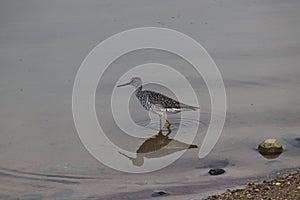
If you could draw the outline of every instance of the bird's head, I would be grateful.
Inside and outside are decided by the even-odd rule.
[[[140,77],[135,77],[131,78],[131,81],[127,83],[116,86],[118,87],[127,86],[127,85],[131,85],[137,88],[141,86],[142,86],[142,81]]]

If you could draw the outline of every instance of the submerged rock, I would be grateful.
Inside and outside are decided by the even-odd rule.
[[[210,169],[208,173],[213,176],[218,175],[224,174],[226,171],[225,170],[220,168],[215,168],[217,169]]]
[[[274,159],[278,157],[282,153],[283,149],[282,145],[281,144],[278,140],[274,139],[268,139],[266,140],[260,144],[259,143],[258,149],[259,153],[263,156],[268,159]]]
[[[171,194],[166,192],[166,191],[161,190],[157,190],[153,192],[151,196],[154,197],[167,196]]]

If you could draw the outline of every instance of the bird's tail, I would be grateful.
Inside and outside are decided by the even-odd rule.
[[[192,106],[184,104],[183,105],[182,103],[181,108],[188,110],[192,110],[195,111],[200,109],[200,107]]]
[[[196,145],[191,144],[188,149],[194,148],[198,148],[198,146]]]

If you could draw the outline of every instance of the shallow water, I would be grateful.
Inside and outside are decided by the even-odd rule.
[[[272,172],[290,168],[299,168],[300,91],[299,44],[300,27],[299,20],[299,1],[277,1],[258,2],[238,1],[218,2],[205,1],[199,2],[195,1],[157,4],[146,1],[131,1],[125,4],[118,1],[103,1],[86,3],[65,1],[61,2],[37,1],[7,2],[0,5],[0,54],[1,58],[0,75],[0,153],[0,199],[126,199],[150,199],[153,190],[165,189],[172,194],[166,198],[175,199],[174,195],[183,195],[190,194],[189,198],[200,198],[201,194],[193,193],[223,190],[235,184],[236,180],[269,176]],[[72,88],[76,73],[82,61],[90,50],[101,41],[114,34],[126,29],[143,26],[160,26],[178,30],[196,39],[208,50],[218,66],[223,76],[228,100],[228,113],[221,137],[212,152],[202,160],[198,159],[198,148],[188,149],[181,158],[167,167],[155,172],[144,174],[132,174],[115,171],[96,161],[86,150],[80,141],[75,128],[72,116]],[[146,127],[150,134],[141,133],[137,139],[125,134],[114,124],[111,116],[106,114],[110,107],[110,95],[121,73],[134,66],[149,62],[158,62],[180,69],[190,68],[189,64],[174,55],[164,52],[146,50],[142,52],[134,52],[118,59],[100,82],[96,94],[96,107],[98,117],[108,133],[107,137],[113,142],[128,151],[135,153],[145,141],[158,133],[159,122],[157,117],[147,114],[132,95],[129,104],[132,119],[138,126]],[[174,137],[179,124],[185,129],[179,141],[200,146],[209,122],[209,95],[203,80],[194,75],[191,70],[183,70],[195,88],[202,112],[200,120],[195,120],[192,113],[180,122],[180,114],[169,116],[173,124],[170,138]],[[266,160],[256,150],[257,145],[266,138],[278,138],[282,143],[285,150],[277,160]],[[194,105],[195,101],[186,92],[184,86],[176,85],[177,80],[170,75],[159,73],[162,78],[179,89],[181,101]],[[208,175],[209,168],[223,168],[227,171],[223,176],[212,177]],[[172,92],[147,80],[152,89],[173,96]],[[191,142],[187,142],[190,138],[189,129],[199,126],[197,137]],[[120,96],[126,95],[134,89],[129,87],[118,90]],[[130,159],[123,156],[124,162],[131,163]],[[146,163],[157,158],[145,158]],[[122,106],[122,99],[117,99],[117,103]],[[182,151],[171,153],[170,157]],[[168,155],[159,158],[165,159]],[[130,131],[131,125],[127,124]]]

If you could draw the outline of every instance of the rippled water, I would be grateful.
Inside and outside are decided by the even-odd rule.
[[[205,129],[202,127],[207,127],[207,124],[198,120],[186,118],[176,118],[172,119],[172,124],[170,128],[176,131],[180,125],[187,129],[192,126],[201,127],[200,129]],[[145,119],[147,120],[141,120],[136,122],[137,125],[145,127],[153,130],[157,130],[159,126],[159,121],[155,122],[148,119],[149,120]],[[165,130],[167,130],[166,123],[165,126],[162,128]]]

